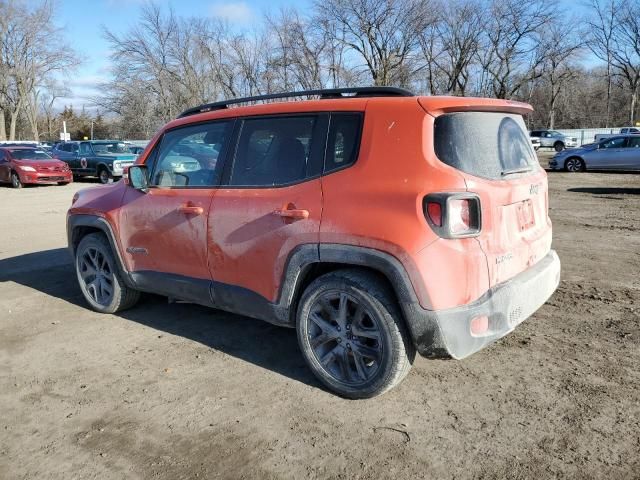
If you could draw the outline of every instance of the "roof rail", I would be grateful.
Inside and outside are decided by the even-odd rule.
[[[217,110],[224,109],[230,105],[284,98],[307,96],[318,96],[322,99],[351,98],[358,97],[407,97],[416,96],[411,92],[402,88],[390,87],[356,87],[350,88],[319,89],[271,94],[239,98],[204,104],[184,111],[176,118],[180,118],[200,113]]]

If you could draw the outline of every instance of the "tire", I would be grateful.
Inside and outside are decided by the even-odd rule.
[[[102,167],[101,167],[98,172],[98,178],[101,184],[108,184],[111,179],[111,176],[109,172],[106,168]]]
[[[564,166],[566,171],[574,173],[584,171],[586,168],[583,160],[577,157],[569,157],[565,162]]]
[[[559,142],[555,142],[554,146],[554,150],[557,152],[560,152],[564,150],[565,148],[565,146],[563,142],[557,141]]]
[[[74,262],[79,286],[86,300],[93,310],[102,313],[115,313],[133,307],[138,301],[140,297],[140,292],[126,286],[120,274],[111,248],[103,233],[92,233],[82,238],[77,248]]]
[[[408,335],[399,308],[392,292],[382,279],[375,274],[364,270],[348,269],[325,274],[313,281],[305,290],[298,305],[296,323],[298,342],[307,363],[318,379],[331,390],[344,397],[353,399],[370,398],[384,393],[399,383],[408,373],[415,357],[415,348]]]
[[[10,176],[12,188],[19,189],[23,187],[23,185],[20,179],[18,174],[15,172],[11,172],[11,176]]]

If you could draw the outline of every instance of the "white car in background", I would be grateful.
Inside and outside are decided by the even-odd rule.
[[[537,139],[541,142],[539,148],[553,148],[557,153],[567,148],[573,148],[578,146],[578,139],[575,137],[571,137],[554,130],[532,130],[529,136],[533,139]]]

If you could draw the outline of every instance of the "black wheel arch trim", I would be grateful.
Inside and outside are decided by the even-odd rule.
[[[106,237],[115,255],[118,270],[127,286],[131,288],[135,288],[135,284],[130,274],[126,268],[111,225],[105,218],[96,215],[80,214],[72,214],[67,217],[67,230],[68,248],[72,257],[75,261],[76,248],[79,243],[81,238],[77,238],[78,232],[82,227],[94,229],[101,231]]]
[[[160,272],[144,271],[128,272],[116,242],[112,227],[106,219],[94,215],[77,214],[68,216],[67,227],[69,250],[74,258],[78,240],[74,235],[79,227],[88,227],[100,230],[105,234],[115,255],[122,278],[130,288],[160,294],[259,319],[281,326],[295,327],[296,302],[307,275],[314,266],[333,264],[338,268],[361,267],[377,271],[387,279],[395,294],[411,337],[420,354],[427,357],[449,357],[438,325],[430,314],[431,310],[425,309],[420,304],[406,269],[397,258],[385,252],[371,248],[341,244],[306,244],[296,247],[285,262],[278,299],[275,303],[252,290],[236,285]]]

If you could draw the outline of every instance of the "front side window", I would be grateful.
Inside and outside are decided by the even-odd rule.
[[[94,143],[92,144],[94,152],[99,155],[110,154],[119,154],[124,153],[129,154],[130,152],[126,144],[119,142],[107,142],[103,143]]]
[[[90,155],[92,154],[90,145],[87,143],[81,143],[79,149],[79,154],[82,155]]]
[[[624,148],[626,140],[626,138],[624,137],[617,137],[619,138],[615,138],[607,140],[602,143],[601,143],[600,147],[605,149],[618,148]]]
[[[286,185],[303,180],[307,173],[307,164],[310,157],[314,127],[317,120],[317,116],[288,116],[277,118],[265,118],[245,119],[243,123],[234,160],[229,184],[236,186],[252,186],[256,187]]]
[[[222,170],[222,151],[227,147],[232,128],[233,121],[217,121],[180,128],[167,132],[162,139],[158,152],[153,161],[154,166],[150,184],[159,187],[194,187],[217,186],[220,181]]]

